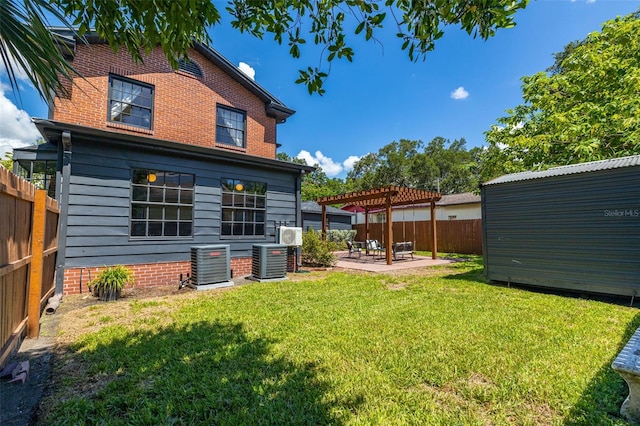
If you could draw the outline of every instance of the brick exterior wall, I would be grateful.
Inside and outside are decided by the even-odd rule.
[[[146,56],[143,64],[136,64],[124,48],[114,54],[108,46],[99,44],[86,45],[78,43],[73,66],[85,79],[78,77],[74,79],[75,85],[68,85],[71,94],[69,98],[56,98],[52,120],[119,132],[140,135],[182,143],[242,152],[252,155],[274,159],[276,154],[276,120],[266,115],[264,102],[194,50],[189,51],[189,58],[199,65],[203,73],[202,79],[181,71],[173,71],[159,47]],[[109,73],[154,85],[153,129],[149,130],[108,122],[107,115]],[[246,150],[216,143],[216,104],[223,105],[246,111]]]
[[[133,271],[136,280],[135,287],[144,288],[163,286],[178,286],[180,273],[185,279],[191,270],[191,261],[184,261],[182,262],[163,262],[147,264],[140,264],[124,265]],[[89,277],[96,278],[99,273],[105,267],[87,267],[82,270],[82,291],[80,288],[81,268],[66,268],[64,273],[63,294],[68,295],[83,293],[89,293],[88,285]],[[232,258],[230,263],[233,277],[242,277],[251,274],[252,259],[250,258]]]

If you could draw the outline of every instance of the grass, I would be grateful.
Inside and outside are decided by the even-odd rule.
[[[623,380],[610,369],[610,363],[640,323],[637,310],[616,305],[488,285],[481,281],[480,259],[476,258],[421,274],[392,276],[339,272],[311,274],[308,280],[250,284],[227,292],[201,292],[154,301],[123,300],[86,311],[87,318],[97,315],[100,320],[85,329],[83,334],[62,333],[68,342],[57,362],[57,390],[45,403],[43,424],[379,424],[389,425],[514,424],[531,425],[564,424],[626,424],[617,414],[626,391]],[[119,312],[108,312],[109,305],[118,305]]]

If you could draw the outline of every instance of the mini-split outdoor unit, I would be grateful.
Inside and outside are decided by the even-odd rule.
[[[266,280],[281,280],[286,278],[287,262],[287,246],[280,244],[261,244],[259,245],[253,245],[252,266],[252,278],[259,281]]]
[[[190,286],[199,290],[228,286],[233,285],[231,280],[230,259],[230,245],[205,245],[201,246],[191,246],[191,275]]]
[[[279,237],[278,242],[283,245],[290,246],[302,246],[302,227],[292,227],[280,226],[278,234]]]

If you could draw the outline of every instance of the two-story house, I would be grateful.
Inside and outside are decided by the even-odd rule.
[[[226,244],[230,245],[232,274],[236,277],[251,274],[252,244],[275,243],[277,227],[281,225],[301,226],[300,189],[302,175],[314,168],[276,160],[276,127],[295,113],[209,46],[197,43],[189,50],[189,61],[181,61],[178,71],[172,69],[160,48],[151,52],[141,64],[136,64],[125,50],[115,53],[97,37],[87,36],[88,45],[66,35],[73,52],[72,65],[81,75],[68,84],[69,96],[54,98],[48,119],[33,119],[47,144],[15,151],[16,170],[29,177],[42,179],[61,202],[61,220],[56,292],[79,293],[90,277],[106,265],[124,264],[133,269],[139,286],[177,285],[179,275],[190,272],[190,246],[207,244]]]

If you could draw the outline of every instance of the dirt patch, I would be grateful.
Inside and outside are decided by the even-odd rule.
[[[443,411],[447,411],[453,406],[459,407],[464,411],[475,413],[481,423],[487,425],[495,424],[493,415],[495,400],[489,395],[496,390],[496,385],[489,377],[473,372],[469,377],[456,380],[439,386],[426,383],[422,383],[408,388],[408,392],[421,392],[427,394]],[[546,403],[525,403],[525,410],[520,406],[513,406],[513,414],[507,416],[509,424],[529,424],[537,426],[550,425],[560,417],[557,412]],[[535,417],[528,417],[524,419],[518,416],[517,412],[535,413]]]

